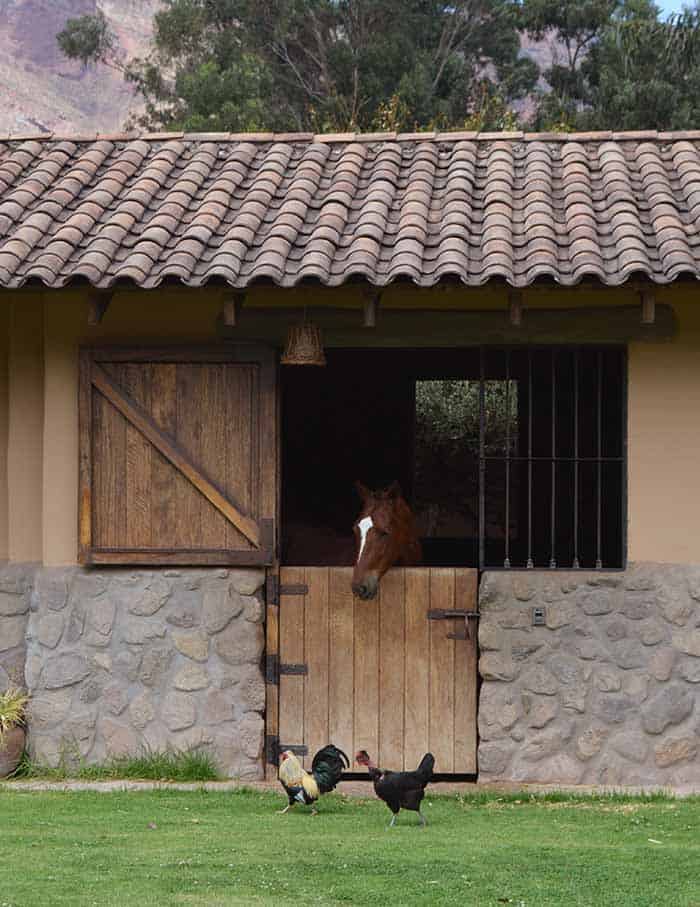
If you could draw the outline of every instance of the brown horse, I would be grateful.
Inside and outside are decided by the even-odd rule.
[[[408,566],[421,564],[422,552],[412,512],[402,496],[399,485],[395,482],[383,491],[372,492],[358,481],[356,487],[362,499],[362,510],[353,527],[357,545],[357,557],[353,573],[352,586],[353,592],[363,600],[372,599],[376,596],[380,579],[390,567],[396,564]]]

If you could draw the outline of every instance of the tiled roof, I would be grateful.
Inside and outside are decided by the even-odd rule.
[[[683,273],[700,277],[700,131],[683,133],[481,134],[198,135],[166,134],[65,137],[0,137],[0,286],[17,287],[34,280],[56,288],[80,278],[105,289],[121,279],[152,288],[169,277],[197,287],[215,278],[241,288],[260,278],[288,287],[310,278],[331,286],[359,277],[381,287],[401,277],[427,287],[448,276],[474,287],[498,277],[519,288],[545,277],[569,285],[590,277],[615,286],[635,274],[666,284]]]

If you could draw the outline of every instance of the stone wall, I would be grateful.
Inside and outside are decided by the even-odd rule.
[[[30,599],[33,577],[35,568],[30,565],[5,565],[0,570],[0,692],[11,686],[24,687],[25,679],[24,672],[26,657],[26,630],[30,607]]]
[[[61,760],[99,762],[107,757],[149,749],[206,747],[212,752],[224,774],[249,779],[262,777],[265,689],[261,666],[264,642],[261,590],[265,572],[258,570],[194,569],[146,570],[120,569],[40,568],[34,574],[27,629],[26,683],[30,693],[29,748],[35,760],[53,765]],[[19,616],[29,608],[28,596],[22,597],[18,589],[2,593],[0,616],[14,608]],[[13,652],[20,652],[24,633],[18,616],[11,625]]]
[[[687,784],[700,782],[700,567],[636,564],[624,573],[548,573],[544,571],[484,574],[480,595],[480,672],[483,678],[479,709],[479,768],[481,781],[503,780],[598,784]],[[533,607],[545,608],[545,626],[533,626]]]

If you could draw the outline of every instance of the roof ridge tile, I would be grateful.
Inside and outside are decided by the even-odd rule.
[[[150,142],[181,140],[189,143],[202,142],[299,143],[348,143],[397,142],[401,143],[470,141],[481,142],[503,141],[508,142],[562,142],[695,141],[700,140],[700,129],[694,130],[662,131],[651,130],[567,132],[483,131],[463,130],[398,132],[347,132],[325,133],[299,132],[245,132],[239,133],[217,132],[143,131],[136,130],[110,133],[61,133],[57,132],[33,133],[5,133],[0,135],[0,143],[8,143],[32,141],[43,142],[69,141],[76,144],[84,144],[100,140],[115,141],[140,140]]]

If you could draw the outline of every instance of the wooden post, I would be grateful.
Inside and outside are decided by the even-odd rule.
[[[101,323],[106,312],[114,296],[114,292],[110,291],[104,292],[96,291],[90,294],[89,298],[88,325],[92,327],[97,326]]]
[[[366,328],[372,328],[376,327],[377,319],[377,315],[381,294],[381,292],[374,290],[367,290],[365,296],[363,326]]]
[[[653,325],[656,320],[656,316],[655,295],[653,290],[644,290],[640,292],[642,310],[641,319],[642,324],[649,325]]]
[[[514,327],[520,327],[522,323],[522,293],[519,291],[512,291],[509,296],[510,324]]]
[[[229,293],[224,296],[222,311],[222,317],[224,326],[229,327],[236,327],[240,316],[240,311],[245,298],[245,293]]]

